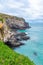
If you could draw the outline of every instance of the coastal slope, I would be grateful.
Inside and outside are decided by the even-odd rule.
[[[31,62],[29,58],[19,54],[20,53],[17,53],[11,49],[2,42],[0,40],[0,65],[35,65],[32,60]]]
[[[19,54],[20,53],[16,53],[15,50],[14,52],[12,48],[9,48],[10,45],[10,47],[14,47],[14,48],[18,46],[25,44],[20,41],[24,40],[28,40],[30,37],[27,36],[27,34],[22,32],[23,33],[18,32],[18,30],[24,30],[28,28],[29,28],[28,22],[27,24],[23,18],[15,17],[17,16],[12,16],[0,13],[0,65],[36,65],[33,63],[34,62],[29,59],[29,58]]]
[[[0,40],[1,40],[5,42],[5,44],[6,44],[13,47],[14,46],[14,47],[20,46],[20,45],[24,45],[24,43],[21,42],[22,40],[28,40],[30,37],[27,36],[27,34],[22,32],[22,33],[18,32],[18,30],[24,30],[28,28],[30,28],[29,24],[25,22],[25,19],[24,18],[21,18],[16,16],[11,16],[12,15],[2,14],[2,13],[0,13],[0,25],[2,26],[2,28],[0,28]],[[3,24],[1,25],[1,24]],[[3,26],[2,25],[3,25]]]

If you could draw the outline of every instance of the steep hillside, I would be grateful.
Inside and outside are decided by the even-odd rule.
[[[33,65],[35,64],[31,61],[29,61],[31,60],[27,58],[29,57],[26,57],[17,53],[9,48],[9,47],[3,44],[4,43],[0,41],[0,65]]]
[[[29,28],[28,22],[27,24],[23,18],[15,17],[17,16],[12,16],[0,13],[0,28],[1,26],[0,31],[0,40],[1,40],[7,44],[8,45],[12,47],[13,45],[14,47],[17,46],[23,45],[25,44],[19,41],[24,40],[28,40],[30,37],[27,36],[26,33],[21,33],[19,32],[18,34],[17,30],[23,30]]]

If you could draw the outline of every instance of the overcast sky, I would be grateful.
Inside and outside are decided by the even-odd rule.
[[[22,17],[23,17],[27,20],[32,20],[39,19],[43,19],[43,0],[0,0],[0,14],[1,12],[5,13],[17,16]]]

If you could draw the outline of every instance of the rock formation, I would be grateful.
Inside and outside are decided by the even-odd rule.
[[[2,21],[2,19],[5,19],[3,20],[3,23],[2,22],[0,23],[1,26],[1,23],[4,25],[0,28],[0,40],[1,40],[6,43],[5,44],[9,45],[10,47],[17,47],[17,46],[24,45],[25,44],[19,41],[26,40],[29,39],[30,37],[27,36],[26,33],[21,33],[16,30],[23,30],[31,27],[28,25],[28,23],[25,22],[25,20],[23,18],[20,18],[15,16],[10,16],[10,15],[2,14],[0,13],[0,21]]]

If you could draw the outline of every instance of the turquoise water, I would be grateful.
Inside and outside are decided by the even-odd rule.
[[[19,53],[29,57],[32,61],[35,61],[33,62],[37,65],[43,65],[43,24],[41,23],[31,23],[30,26],[31,24],[31,28],[24,31],[24,30],[20,32],[24,32],[28,33],[29,37],[30,35],[30,40],[26,41],[22,41],[26,44],[25,45],[15,49],[15,51]]]

